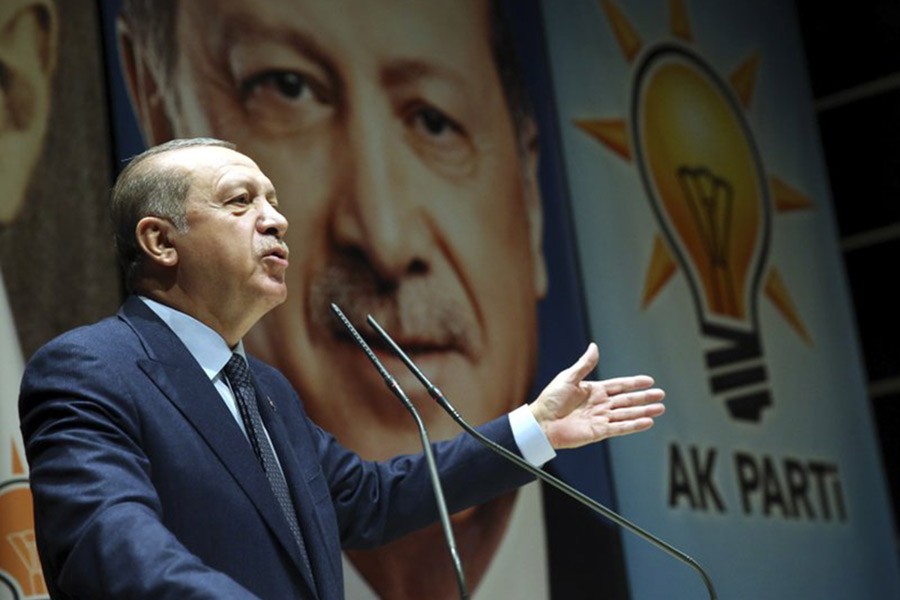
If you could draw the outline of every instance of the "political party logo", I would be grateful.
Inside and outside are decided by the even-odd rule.
[[[12,442],[12,469],[13,477],[0,483],[0,597],[4,597],[2,590],[4,585],[15,600],[33,600],[49,598],[36,548],[34,528],[32,497],[24,466],[14,442]]]
[[[758,423],[772,400],[758,316],[758,300],[763,294],[808,345],[812,342],[777,267],[769,261],[774,216],[811,207],[813,202],[779,177],[768,175],[745,114],[750,107],[762,56],[754,52],[725,79],[695,47],[691,24],[683,0],[669,1],[671,38],[646,45],[619,6],[610,0],[599,2],[625,59],[632,66],[628,117],[576,119],[575,125],[627,161],[634,162],[659,226],[645,280],[642,305],[647,308],[677,272],[687,278],[701,334],[710,343],[704,357],[712,396],[720,401],[734,420]]]

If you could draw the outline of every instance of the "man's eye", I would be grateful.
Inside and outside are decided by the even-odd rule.
[[[333,96],[331,89],[326,84],[312,76],[300,71],[284,70],[268,70],[248,78],[240,84],[241,101],[248,116],[256,126],[279,135],[298,132],[319,123],[331,113]]]
[[[460,130],[459,126],[441,112],[433,108],[427,107],[423,107],[418,110],[413,117],[413,124],[421,128],[427,133],[433,136],[438,136],[450,133],[458,133]]]
[[[245,94],[251,95],[263,93],[274,93],[287,100],[299,100],[308,92],[318,96],[309,79],[300,73],[288,71],[269,71],[247,80],[242,86]]]
[[[474,146],[466,128],[442,111],[426,104],[418,103],[407,110],[405,122],[411,146],[430,164],[445,169],[450,168],[458,170],[469,164],[474,155]]]

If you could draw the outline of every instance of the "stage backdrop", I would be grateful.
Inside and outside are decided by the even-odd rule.
[[[616,341],[601,367],[605,373],[628,372],[638,367],[652,373],[668,391],[668,412],[649,435],[611,441],[614,484],[624,514],[694,556],[710,573],[721,598],[900,598],[894,531],[872,425],[799,36],[790,2],[586,1],[543,4],[566,167],[569,174],[581,266],[593,338]],[[703,598],[704,590],[698,574],[634,536],[625,536],[626,559],[633,598]]]
[[[549,469],[697,558],[709,571],[722,598],[899,598],[897,554],[860,364],[794,14],[783,2],[513,0],[501,3],[517,48],[538,124],[544,255],[549,285],[540,301],[535,389],[578,356],[589,338],[601,344],[601,376],[648,371],[668,390],[668,413],[651,433],[559,455]],[[0,233],[0,352],[1,382],[0,518],[7,543],[0,552],[0,600],[46,598],[35,550],[14,398],[22,359],[60,331],[113,312],[121,294],[103,212],[114,170],[144,146],[122,81],[114,28],[119,1],[105,0],[86,12],[83,3],[60,2],[55,98],[45,148],[21,214]],[[475,599],[701,598],[706,595],[697,574],[637,537],[619,531],[551,490],[535,495],[533,485],[528,506],[538,511],[516,519]],[[249,8],[328,6],[330,0],[245,0]],[[410,15],[400,11],[368,26],[386,29]],[[373,597],[358,580],[347,589],[350,600]],[[259,60],[285,55],[264,51],[250,55]],[[505,317],[502,310],[483,314],[487,321]],[[193,131],[216,134],[199,120]],[[397,36],[422,37],[414,28]],[[498,375],[498,394],[509,383]],[[512,352],[525,350],[520,335]],[[438,5],[417,4],[425,14]]]

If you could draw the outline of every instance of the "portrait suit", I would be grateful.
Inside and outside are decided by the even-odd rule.
[[[363,461],[310,421],[294,391],[278,371],[251,357],[249,361],[263,420],[289,486],[314,575],[309,573],[264,473],[241,429],[204,371],[173,332],[139,298],[129,297],[116,316],[61,336],[37,352],[26,367],[19,407],[36,505],[37,539],[53,598],[151,597],[156,598],[314,598],[343,599],[340,548],[371,547],[436,519],[436,509],[425,462],[421,455],[400,457],[381,463]],[[531,479],[464,435],[434,447],[451,511],[475,504]],[[482,427],[482,432],[511,450],[516,446],[505,416]]]

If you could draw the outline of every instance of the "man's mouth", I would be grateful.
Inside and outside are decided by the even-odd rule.
[[[272,257],[277,259],[281,261],[287,262],[289,255],[289,251],[285,243],[279,246],[275,246],[270,249],[264,254],[264,258],[267,257]]]

